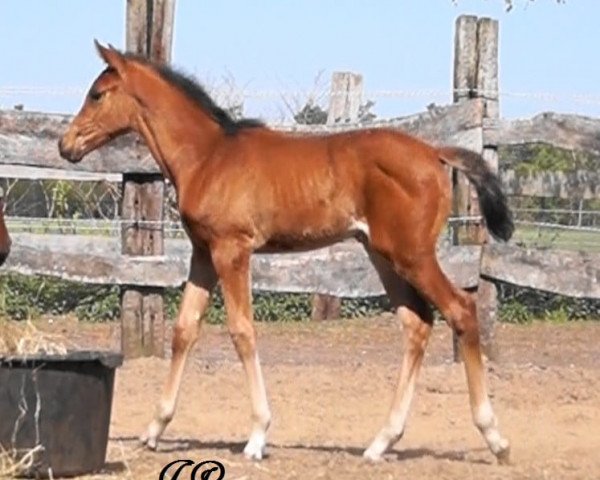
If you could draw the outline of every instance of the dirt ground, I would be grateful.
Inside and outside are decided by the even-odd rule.
[[[205,326],[202,339],[194,350],[181,393],[178,410],[156,453],[138,449],[137,437],[151,417],[168,367],[168,359],[145,359],[126,361],[117,372],[106,472],[86,479],[156,479],[163,466],[177,459],[218,460],[226,467],[225,479],[437,479],[600,479],[600,324],[592,322],[557,325],[542,322],[527,326],[501,325],[496,333],[501,356],[498,362],[488,364],[488,375],[493,403],[503,432],[512,441],[512,466],[498,466],[471,422],[463,366],[451,363],[451,335],[446,325],[437,325],[427,353],[404,439],[378,464],[368,463],[360,456],[384,420],[394,388],[402,352],[401,329],[391,316],[379,318],[321,323],[258,324],[259,346],[273,414],[266,459],[259,463],[247,462],[241,453],[249,428],[249,401],[244,374],[223,326]],[[81,347],[104,348],[115,342],[115,325],[77,324],[71,320],[45,321],[44,328],[68,334]]]

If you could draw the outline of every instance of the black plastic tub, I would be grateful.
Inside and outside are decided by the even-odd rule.
[[[74,476],[93,472],[101,469],[105,461],[111,412],[115,369],[122,364],[123,355],[110,352],[88,351],[75,351],[62,355],[0,356],[0,446],[7,451],[25,452],[39,445],[43,447],[35,456],[34,466],[24,476],[48,477],[50,468],[53,476]]]

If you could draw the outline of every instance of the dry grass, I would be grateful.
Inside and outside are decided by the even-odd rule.
[[[108,446],[107,457],[109,461],[106,465],[113,465],[115,471],[106,471],[80,477],[77,477],[77,480],[138,480],[139,475],[133,475],[130,465],[136,462],[143,450],[143,446],[134,448],[126,447],[122,442],[118,442],[109,442]],[[153,472],[148,472],[148,478],[154,478]]]
[[[38,354],[56,354],[63,355],[67,353],[68,340],[64,336],[38,330],[30,321],[24,322],[17,322],[0,319],[0,355],[23,356]]]
[[[36,354],[67,354],[67,343],[66,339],[58,335],[40,331],[30,322],[15,322],[0,318],[0,355],[23,357]],[[18,476],[26,474],[33,466],[37,455],[43,448],[40,444],[33,448],[25,451],[3,449],[0,445],[0,480],[14,479]]]
[[[0,446],[0,480],[9,480],[21,475],[30,470],[34,463],[36,453],[42,450],[42,446],[40,445],[25,452],[11,451],[4,450]]]

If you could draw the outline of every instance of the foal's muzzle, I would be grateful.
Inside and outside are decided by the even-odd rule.
[[[2,243],[0,247],[0,266],[3,265],[7,258],[10,252],[11,246],[11,241],[10,237],[7,236]]]
[[[58,144],[58,148],[60,156],[70,162],[75,163],[80,161],[84,157],[81,153],[76,151],[74,148],[69,148],[65,146],[64,137],[59,140]]]
[[[8,249],[0,251],[0,266],[4,264],[9,254],[10,250],[11,249]]]

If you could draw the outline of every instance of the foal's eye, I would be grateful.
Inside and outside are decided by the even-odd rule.
[[[103,94],[103,92],[99,92],[94,90],[95,91],[93,91],[89,93],[89,97],[92,101],[96,102],[100,100]]]

